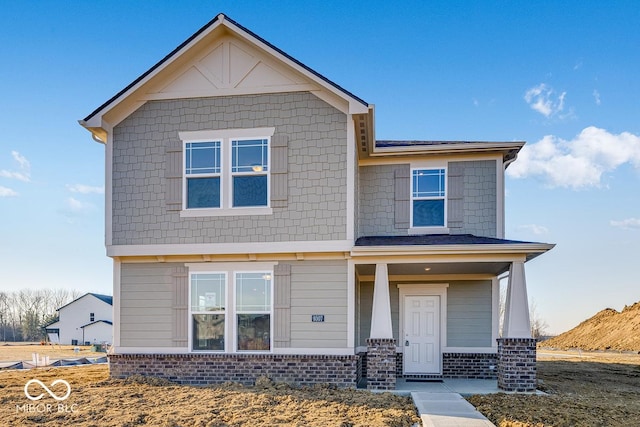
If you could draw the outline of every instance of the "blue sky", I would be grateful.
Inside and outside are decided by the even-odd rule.
[[[524,140],[529,143],[507,173],[507,238],[556,243],[556,249],[526,265],[529,295],[552,333],[567,330],[606,306],[619,309],[640,299],[640,282],[635,268],[640,256],[640,31],[640,9],[634,1],[601,2],[459,1],[424,2],[326,1],[154,1],[12,2],[0,0],[0,36],[2,65],[0,77],[0,291],[47,287],[111,293],[111,262],[105,255],[103,199],[104,148],[76,123],[150,67],[221,11],[246,27],[375,106],[377,139]]]

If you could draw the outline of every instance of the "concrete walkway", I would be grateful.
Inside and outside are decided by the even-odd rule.
[[[408,382],[403,379],[398,379],[396,386],[396,392],[410,393],[419,413],[424,427],[496,427],[492,423],[461,396],[463,395],[499,393],[496,380],[471,380],[447,379],[442,382]]]

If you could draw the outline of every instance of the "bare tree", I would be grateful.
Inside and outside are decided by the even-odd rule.
[[[547,322],[541,318],[535,300],[531,299],[529,306],[530,325],[532,338],[538,339],[546,335],[548,326]],[[507,284],[501,284],[500,286],[499,307],[499,333],[502,335],[506,303]]]
[[[534,299],[532,299],[529,305],[530,318],[531,332],[533,338],[539,339],[547,335],[547,331],[548,325],[546,321],[540,317],[540,314],[538,310],[537,305]]]
[[[72,300],[80,294],[77,290],[58,289],[54,290],[47,289],[35,290],[26,289],[15,292],[0,292],[0,339],[16,341],[21,339],[27,341],[39,341],[46,337],[44,326],[57,318],[56,310]]]

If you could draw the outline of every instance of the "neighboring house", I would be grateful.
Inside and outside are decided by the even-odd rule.
[[[87,345],[107,343],[111,344],[113,340],[113,297],[94,293],[88,293],[57,309],[58,315],[58,320],[44,327],[51,343],[70,345]]]
[[[114,263],[114,354],[110,355],[110,374],[119,378],[136,373],[155,375],[186,383],[210,383],[231,380],[252,383],[258,375],[301,384],[331,382],[351,388],[364,378],[369,388],[393,389],[397,378],[496,378],[504,390],[531,390],[535,385],[535,343],[530,334],[524,263],[551,249],[554,245],[507,240],[504,235],[504,173],[525,142],[409,141],[375,141],[373,107],[222,14],[211,21],[154,66],[80,122],[106,149],[106,247]],[[499,334],[499,276],[510,272],[502,338]]]

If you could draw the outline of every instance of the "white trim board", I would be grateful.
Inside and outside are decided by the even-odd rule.
[[[107,256],[118,256],[158,256],[181,255],[223,254],[274,253],[335,252],[350,252],[353,247],[353,240],[332,240],[330,241],[272,242],[227,243],[213,244],[165,244],[143,245],[115,245],[107,246]]]

